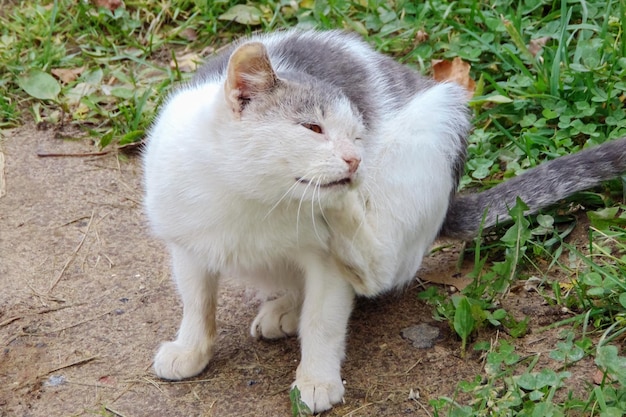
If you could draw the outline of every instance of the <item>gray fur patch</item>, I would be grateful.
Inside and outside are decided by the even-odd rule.
[[[358,109],[367,127],[386,111],[398,108],[408,102],[418,91],[432,87],[436,83],[388,57],[374,51],[356,35],[339,31],[320,32],[300,31],[288,31],[254,37],[237,42],[209,60],[197,73],[192,82],[199,83],[224,77],[229,57],[238,45],[250,40],[260,41],[265,44],[273,66],[277,73],[290,74],[306,74],[320,81],[324,84],[340,90]]]
[[[542,208],[548,207],[577,192],[591,188],[604,181],[612,179],[626,172],[626,138],[622,138],[544,163],[490,189],[476,194],[456,195],[451,202],[439,236],[463,239],[469,239],[477,235],[485,210],[487,213],[483,227],[487,229],[510,220],[508,210],[514,206],[518,197],[528,205],[530,209],[527,214],[535,213]]]

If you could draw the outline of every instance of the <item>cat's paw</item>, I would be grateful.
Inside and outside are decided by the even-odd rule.
[[[288,296],[284,296],[277,299],[265,302],[251,325],[251,335],[256,338],[277,339],[296,335],[298,330],[299,316],[299,311],[298,307],[292,298]]]
[[[297,387],[300,394],[300,401],[307,405],[311,413],[316,414],[331,409],[333,405],[342,402],[345,389],[341,380],[318,382],[320,381],[313,381],[307,378],[299,378],[293,383],[292,388]]]
[[[161,378],[169,380],[179,380],[197,375],[202,372],[209,362],[211,357],[210,352],[184,346],[176,342],[166,342],[161,345],[154,359],[154,372]]]

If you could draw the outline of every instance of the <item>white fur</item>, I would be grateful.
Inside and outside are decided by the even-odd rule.
[[[344,390],[339,369],[344,356],[347,325],[355,293],[372,296],[409,282],[441,226],[453,186],[451,156],[456,154],[457,141],[454,137],[454,123],[467,123],[448,110],[448,103],[462,100],[460,88],[442,84],[416,95],[406,106],[385,116],[375,129],[367,133],[348,102],[337,102],[334,109],[323,116],[324,132],[322,136],[290,121],[277,119],[270,125],[247,111],[235,115],[226,98],[223,79],[214,79],[199,85],[190,85],[176,92],[164,105],[152,129],[145,154],[145,207],[154,232],[169,245],[173,264],[173,274],[185,307],[177,340],[163,344],[155,358],[154,370],[163,379],[181,379],[200,373],[209,362],[215,338],[215,306],[220,275],[249,276],[263,284],[273,284],[287,294],[264,305],[250,328],[254,337],[277,338],[299,332],[303,353],[294,384],[300,390],[302,399],[314,413],[325,410],[342,400]],[[363,162],[352,178],[354,186],[316,188],[314,184],[335,181],[349,176],[346,155],[358,156]],[[355,41],[355,49],[370,53],[360,42]],[[309,184],[296,181],[297,177],[310,180]],[[366,134],[361,142],[353,139]]]

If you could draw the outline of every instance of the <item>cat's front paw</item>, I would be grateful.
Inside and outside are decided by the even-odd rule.
[[[155,357],[153,367],[156,374],[161,378],[169,380],[179,380],[197,375],[202,372],[209,362],[211,357],[211,352],[182,345],[176,342],[166,342],[161,345]]]
[[[341,380],[327,381],[313,381],[306,378],[297,378],[293,384],[292,389],[296,387],[300,394],[300,401],[307,405],[311,413],[316,414],[331,409],[333,405],[342,402],[345,389]]]
[[[275,339],[296,335],[298,330],[299,316],[299,307],[294,299],[287,295],[276,299],[265,302],[251,325],[251,335],[256,338]]]

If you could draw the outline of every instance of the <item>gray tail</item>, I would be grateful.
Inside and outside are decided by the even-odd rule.
[[[511,219],[508,210],[515,206],[517,196],[531,208],[526,214],[532,214],[580,191],[594,187],[603,181],[615,178],[626,172],[626,138],[622,138],[544,163],[490,189],[479,193],[454,196],[451,202],[439,236],[460,239],[471,239],[478,234],[485,211],[487,212],[483,226],[484,230]]]

